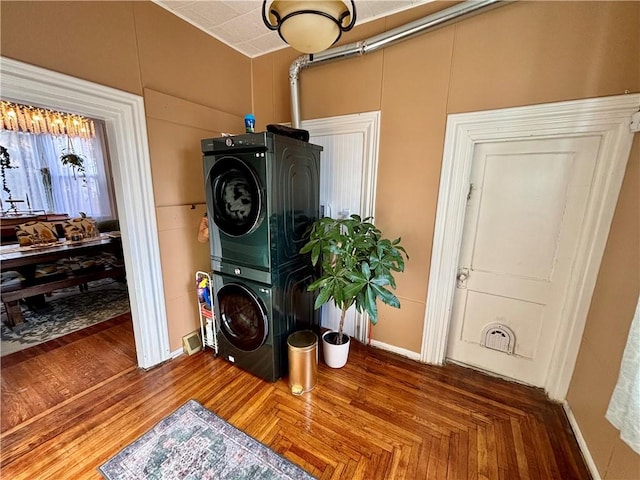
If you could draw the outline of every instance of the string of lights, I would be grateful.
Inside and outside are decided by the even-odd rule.
[[[0,104],[0,129],[3,129],[36,134],[47,133],[53,135],[67,135],[71,137],[81,137],[86,138],[95,137],[95,128],[92,120],[79,115],[51,110],[44,108],[18,104],[1,99]]]

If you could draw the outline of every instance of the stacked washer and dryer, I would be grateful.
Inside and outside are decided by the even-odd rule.
[[[274,382],[288,371],[286,339],[291,332],[310,328],[319,334],[319,313],[314,308],[315,295],[306,289],[315,276],[307,257],[299,254],[299,250],[306,242],[310,225],[319,217],[320,146],[268,132],[201,140],[202,146],[214,296],[215,313],[217,318],[219,355],[261,378]]]

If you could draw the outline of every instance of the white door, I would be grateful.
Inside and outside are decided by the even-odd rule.
[[[537,386],[544,386],[563,314],[565,300],[598,156],[601,136],[587,136],[521,141],[511,141],[477,144],[474,150],[468,199],[459,261],[458,276],[453,305],[447,356],[453,360]]]
[[[309,139],[311,143],[323,146],[324,150],[321,155],[320,194],[320,203],[324,211],[324,216],[335,218],[347,218],[352,214],[361,214],[362,172],[364,160],[363,153],[362,135],[358,133],[345,133],[347,134],[314,136]],[[322,307],[321,318],[321,325],[332,330],[338,330],[341,314],[341,310],[330,303]],[[357,323],[355,307],[351,307],[347,313],[344,326],[344,333],[352,337],[356,336]]]
[[[324,210],[324,215],[334,218],[343,218],[353,214],[358,214],[364,217],[373,216],[374,208],[379,130],[379,111],[304,121],[301,125],[310,132],[310,142],[324,147],[321,154],[320,202]],[[352,307],[347,313],[344,328],[345,333],[364,342],[368,335],[368,322]],[[337,330],[339,323],[341,312],[330,303],[321,308],[321,327]]]

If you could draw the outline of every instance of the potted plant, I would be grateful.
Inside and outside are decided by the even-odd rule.
[[[60,157],[60,160],[63,165],[72,167],[73,172],[73,176],[75,180],[76,177],[76,170],[86,183],[86,179],[84,165],[84,157],[71,151],[64,149]]]
[[[399,300],[388,288],[396,289],[393,272],[402,272],[404,268],[404,257],[408,258],[406,251],[400,244],[400,237],[393,241],[383,238],[381,231],[367,218],[363,219],[357,215],[352,215],[348,218],[338,219],[323,217],[313,223],[309,240],[299,252],[306,254],[310,253],[310,260],[313,266],[319,265],[319,278],[309,285],[308,291],[319,291],[315,303],[316,309],[331,301],[341,312],[338,330],[334,332],[326,332],[323,337],[325,360],[330,367],[340,368],[346,363],[350,339],[343,331],[346,312],[353,304],[360,313],[366,312],[372,325],[376,325],[378,318],[377,300],[381,300],[384,304],[397,308],[401,306]],[[343,352],[337,358],[333,358],[333,345]]]
[[[72,168],[74,180],[76,179],[76,171],[82,178],[84,183],[86,184],[86,177],[84,165],[85,159],[83,155],[75,153],[72,142],[70,136],[67,136],[67,147],[63,148],[60,157],[61,164],[65,166],[69,166]]]

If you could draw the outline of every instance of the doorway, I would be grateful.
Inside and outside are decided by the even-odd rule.
[[[154,200],[153,195],[143,98],[135,95],[2,57],[0,73],[3,98],[20,103],[46,106],[50,108],[73,112],[105,122],[108,146],[111,157],[116,194],[116,203],[119,213],[125,266],[134,332],[138,367],[149,368],[170,358],[167,318],[164,298]]]
[[[310,132],[310,143],[321,145],[324,149],[321,155],[320,200],[323,215],[335,218],[343,218],[355,213],[363,217],[374,217],[380,121],[380,111],[371,112],[303,121],[301,126]],[[353,306],[346,314],[344,332],[362,342],[367,342],[369,334],[369,321],[364,315],[358,313]],[[341,312],[333,305],[327,304],[322,307],[321,316],[321,327],[337,330]]]
[[[447,358],[535,386],[543,387],[557,334],[561,324],[564,295],[568,287],[582,219],[586,209],[600,144],[600,136],[587,136],[482,143],[474,149],[462,240],[447,351]]]
[[[575,248],[569,254],[570,272],[566,289],[553,292],[557,297],[561,314],[553,338],[544,338],[548,352],[548,366],[542,368],[542,377],[536,380],[553,400],[564,400],[575,363],[590,301],[633,139],[629,126],[631,114],[638,110],[640,95],[635,94],[465,114],[450,115],[448,119],[433,247],[421,358],[428,363],[441,364],[457,352],[447,350],[450,338],[460,334],[461,329],[452,317],[456,302],[470,304],[456,298],[456,288],[476,271],[465,274],[466,265],[460,265],[466,233],[474,230],[469,225],[473,216],[467,209],[468,198],[474,199],[472,174],[476,162],[488,145],[540,140],[572,141],[576,139],[593,138],[585,148],[595,154],[591,184],[581,186],[586,189],[582,215],[569,220],[577,223]],[[495,323],[497,328],[504,324],[495,315],[476,322],[484,327],[475,339],[482,338],[485,327]],[[540,162],[554,168],[558,165],[548,158]],[[564,183],[570,189],[571,179]],[[528,338],[525,331],[519,338]],[[519,153],[511,158],[521,158]],[[522,372],[516,367],[517,376]]]

